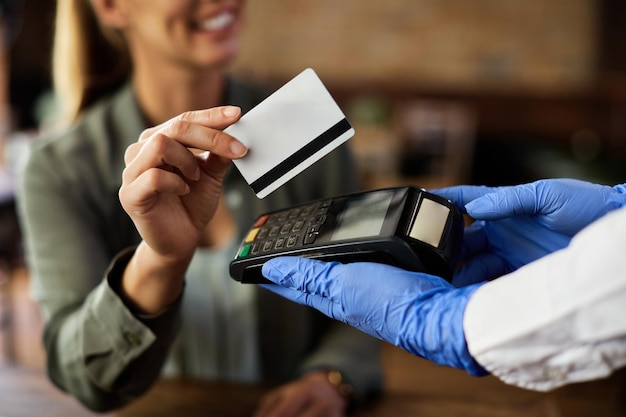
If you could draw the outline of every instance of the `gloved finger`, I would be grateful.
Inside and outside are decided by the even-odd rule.
[[[429,190],[432,193],[438,195],[447,199],[454,203],[457,206],[465,211],[465,205],[472,201],[489,193],[493,192],[494,188],[485,186],[459,185],[461,186],[455,186]]]
[[[513,216],[532,215],[540,213],[546,204],[544,201],[545,193],[539,193],[535,183],[531,183],[517,186],[498,187],[494,192],[487,194],[468,203],[466,206],[467,213],[472,217],[476,219],[487,220],[495,220]]]
[[[484,281],[491,280],[502,275],[508,271],[508,265],[502,258],[492,253],[484,253],[469,260],[464,264],[455,273],[452,280],[452,285],[458,288]]]
[[[262,266],[262,273],[267,279],[280,285],[310,294],[314,294],[329,298],[332,296],[331,290],[335,281],[332,277],[332,268],[337,263],[332,263],[298,257],[288,256],[274,258],[268,261]]]
[[[395,285],[408,286],[415,290],[424,291],[437,287],[451,285],[440,277],[422,273],[409,271],[393,266],[384,264],[363,262],[359,263],[342,264],[337,262],[327,262],[297,257],[284,256],[271,259],[262,266],[262,274],[271,281],[288,288],[311,295],[315,295],[330,300],[338,306],[343,305],[346,296],[353,296],[370,298],[374,295],[381,295],[381,291],[390,289],[390,287],[384,287],[374,294],[368,289],[375,287],[380,277],[384,277],[389,282],[395,282]]]

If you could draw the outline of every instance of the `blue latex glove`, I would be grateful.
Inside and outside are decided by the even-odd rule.
[[[441,365],[445,365],[465,370],[472,375],[483,375],[487,373],[469,354],[464,334],[463,317],[468,300],[478,285],[456,289],[442,278],[422,273],[410,272],[384,264],[368,263],[341,264],[294,257],[279,257],[265,263],[262,270],[264,276],[279,285],[263,285],[267,288],[293,301],[313,307],[330,317],[355,327],[366,333]]]
[[[526,264],[568,245],[572,237],[582,229],[607,213],[626,205],[626,187],[622,185],[610,187],[572,179],[550,179],[522,185],[490,188],[482,186],[460,186],[430,191],[452,201],[477,221],[466,229],[461,254],[463,265],[453,278],[453,285],[460,286],[493,278],[513,271]]]

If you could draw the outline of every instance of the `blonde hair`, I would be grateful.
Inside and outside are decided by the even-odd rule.
[[[126,43],[121,33],[111,28],[101,25],[89,0],[57,0],[56,18],[52,57],[52,75],[54,90],[58,104],[57,121],[62,125],[67,125],[78,119],[85,109],[97,100],[127,80],[131,70],[131,63]]]

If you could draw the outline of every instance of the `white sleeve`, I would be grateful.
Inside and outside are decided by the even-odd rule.
[[[626,207],[603,217],[576,235],[567,248],[549,255],[514,272],[484,285],[475,292],[467,306],[464,319],[464,328],[470,354],[486,369],[506,383],[534,390],[547,391],[566,384],[605,377],[615,370],[626,365]]]

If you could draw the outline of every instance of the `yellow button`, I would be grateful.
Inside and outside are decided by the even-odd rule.
[[[258,228],[254,228],[250,230],[245,240],[245,242],[253,242],[256,237],[260,229]]]

